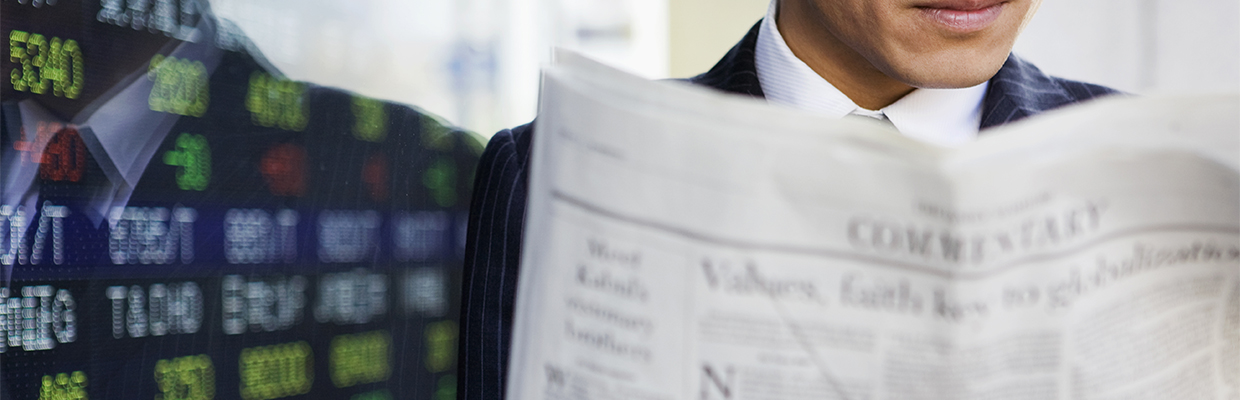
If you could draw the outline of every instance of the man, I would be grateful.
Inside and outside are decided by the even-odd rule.
[[[1035,12],[1041,0],[774,0],[767,15],[709,71],[688,80],[693,83],[727,92],[763,98],[769,102],[837,117],[862,116],[887,121],[906,136],[943,145],[959,145],[973,140],[981,129],[1007,123],[1041,112],[1115,92],[1108,88],[1046,76],[1032,65],[1010,53],[1016,37]],[[520,255],[527,186],[530,144],[535,134],[534,123],[498,133],[489,144],[479,165],[470,217],[461,308],[460,399],[493,399],[503,397]]]

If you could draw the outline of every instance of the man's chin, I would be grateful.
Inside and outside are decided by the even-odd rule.
[[[972,87],[984,83],[993,77],[1006,61],[1006,56],[996,61],[988,60],[980,63],[977,58],[970,59],[954,58],[942,62],[912,63],[901,67],[887,68],[881,68],[889,76],[912,87],[932,89],[947,89]]]
[[[972,87],[984,83],[994,76],[994,73],[983,75],[974,75],[966,77],[953,76],[953,77],[930,78],[914,81],[911,80],[906,83],[913,87],[929,89],[955,89]]]

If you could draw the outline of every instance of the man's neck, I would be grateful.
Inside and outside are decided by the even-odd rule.
[[[808,1],[780,1],[777,10],[777,27],[791,51],[815,72],[834,86],[860,107],[871,110],[878,110],[890,105],[915,89],[888,76],[876,68],[860,54],[842,42],[830,32],[825,22],[815,16],[821,15]]]

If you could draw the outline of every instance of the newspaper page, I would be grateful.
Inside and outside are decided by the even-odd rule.
[[[562,52],[561,62],[544,73],[507,393],[509,399],[1023,399],[1240,399],[1240,140],[1240,100],[1236,95],[1109,99],[1046,114],[983,134],[977,142],[951,150],[913,141],[878,123],[821,118],[669,82],[649,82]]]

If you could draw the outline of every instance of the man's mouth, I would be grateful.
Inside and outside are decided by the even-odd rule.
[[[916,6],[924,17],[947,28],[952,31],[960,33],[970,33],[982,30],[990,26],[1001,14],[1006,1],[986,0],[942,0]]]

